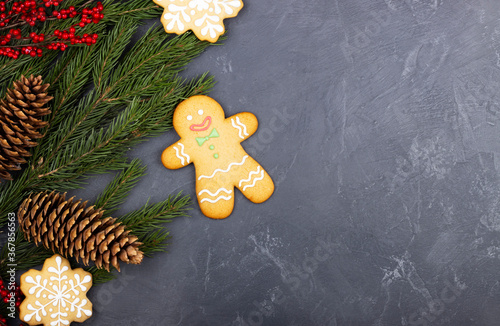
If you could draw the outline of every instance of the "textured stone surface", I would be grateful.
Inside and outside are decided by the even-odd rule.
[[[142,266],[126,266],[119,280],[94,288],[89,294],[95,306],[95,316],[84,325],[404,325],[498,325],[500,314],[500,46],[500,2],[496,0],[275,0],[271,1],[247,0],[239,16],[226,21],[229,32],[225,45],[210,48],[188,68],[186,77],[210,71],[218,82],[211,96],[221,103],[228,115],[251,110],[260,120],[258,133],[242,144],[275,179],[276,191],[270,201],[256,206],[237,193],[234,214],[221,222],[203,217],[195,203],[190,217],[175,220],[170,226],[173,237],[169,252],[144,261]],[[173,171],[165,169],[160,162],[161,151],[178,139],[174,130],[133,148],[129,157],[140,157],[148,167],[148,175],[140,182],[121,212],[138,208],[148,200],[159,201],[178,191],[194,196],[194,167]],[[80,195],[91,200],[107,181],[100,179]]]

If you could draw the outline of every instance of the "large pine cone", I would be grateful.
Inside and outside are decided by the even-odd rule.
[[[31,195],[23,201],[18,211],[18,217],[19,225],[27,240],[33,240],[37,245],[41,243],[46,247],[67,257],[75,257],[77,261],[80,257],[86,266],[91,259],[99,269],[103,267],[109,271],[110,264],[120,271],[118,259],[126,263],[137,264],[141,263],[144,254],[138,248],[141,244],[136,236],[131,234],[129,230],[125,230],[125,226],[111,217],[102,218],[103,210],[97,209],[93,206],[86,207],[87,202],[71,198],[66,201],[65,194],[41,192]]]
[[[40,119],[42,117],[52,112],[45,105],[53,98],[46,93],[50,84],[43,84],[42,76],[26,78],[23,75],[20,80],[14,82],[14,88],[7,90],[6,98],[0,101],[0,179],[11,180],[12,177],[9,171],[13,171],[20,170],[20,165],[27,162],[25,158],[31,156],[28,149],[38,144],[33,140],[43,137],[37,130],[47,125],[47,122]]]

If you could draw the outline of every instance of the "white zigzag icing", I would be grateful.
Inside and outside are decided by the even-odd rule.
[[[242,134],[243,131],[240,126],[237,126],[234,121],[234,119],[231,119],[232,126],[237,129],[238,129],[239,133],[239,137],[242,139],[244,139],[244,136]]]
[[[247,187],[251,188],[255,186],[256,182],[263,179],[264,177],[264,170],[262,170],[261,173],[261,177],[257,178],[255,178],[252,184],[253,185],[246,185],[243,189],[243,191],[245,191]]]
[[[239,119],[239,117],[236,117],[236,120],[237,124],[241,125],[243,127],[243,131],[244,135],[249,136],[249,134],[248,134],[246,129],[246,125],[242,123]]]
[[[200,203],[202,203],[206,201],[207,201],[213,204],[222,199],[225,200],[229,200],[233,197],[229,196],[225,197],[226,196],[221,196],[217,198],[214,200],[210,200],[212,199],[205,198],[200,201]]]
[[[240,181],[239,183],[239,187],[241,187],[242,183],[251,181],[251,176],[254,174],[258,174],[260,171],[260,167],[259,165],[256,171],[251,171],[248,176],[248,178]]]
[[[179,152],[177,147],[175,146],[173,147],[176,153],[177,159],[178,157],[181,161],[181,164],[184,165],[185,165],[184,162],[184,158],[179,155]]]
[[[186,158],[187,163],[190,163],[190,156],[185,153],[184,150],[184,146],[182,143],[178,143],[178,144],[181,148],[180,154],[181,152],[182,156],[179,155],[179,151],[177,147],[175,146],[173,147],[176,153],[177,159],[178,157],[181,161],[181,163],[184,167],[184,161]]]
[[[229,164],[229,165],[226,170],[217,169],[213,172],[211,176],[207,176],[203,175],[198,178],[198,180],[200,180],[204,178],[206,178],[210,179],[214,177],[217,172],[227,173],[233,165],[243,165],[245,161],[248,157],[248,155],[245,155],[240,163],[233,163]]]
[[[190,163],[190,156],[184,152],[184,145],[181,143],[177,143],[180,145],[181,149],[181,154],[187,159],[187,163]]]
[[[215,194],[210,192],[209,190],[205,189],[199,192],[198,194],[199,196],[206,192],[207,193],[211,196],[217,196],[220,192],[224,192],[228,194],[231,194],[232,191],[224,188],[219,188]]]

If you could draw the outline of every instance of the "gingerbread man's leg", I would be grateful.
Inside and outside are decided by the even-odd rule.
[[[247,161],[238,174],[238,177],[236,186],[249,200],[255,203],[261,203],[267,200],[271,196],[274,191],[274,184],[271,178],[265,170],[253,158],[249,157]]]
[[[199,180],[196,183],[196,189],[198,201],[201,211],[208,217],[216,219],[222,219],[228,217],[232,212],[234,205],[234,188],[232,183],[220,176],[216,176],[209,181]]]

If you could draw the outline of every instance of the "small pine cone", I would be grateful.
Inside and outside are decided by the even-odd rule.
[[[20,170],[20,165],[27,162],[25,158],[31,156],[29,148],[37,145],[37,141],[32,141],[43,136],[36,130],[45,127],[48,123],[40,118],[52,112],[45,105],[54,97],[48,96],[47,91],[49,84],[43,84],[42,76],[25,78],[23,75],[20,80],[14,82],[14,88],[8,89],[5,99],[0,100],[0,179],[10,180],[13,178],[8,171],[13,171]]]
[[[59,253],[66,257],[75,257],[77,261],[80,257],[86,266],[91,259],[99,269],[103,267],[109,271],[110,264],[120,271],[118,259],[126,263],[138,264],[142,262],[143,252],[138,249],[141,244],[135,235],[130,234],[130,230],[125,230],[125,226],[111,217],[103,218],[103,209],[97,209],[93,206],[86,207],[87,202],[71,198],[66,200],[66,194],[43,192],[32,194],[24,200],[18,211],[19,226],[28,241],[33,240],[37,245],[41,243],[47,248]]]

